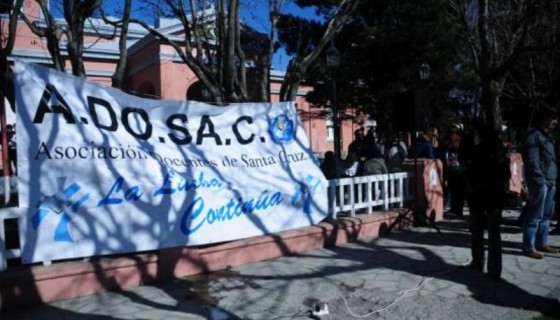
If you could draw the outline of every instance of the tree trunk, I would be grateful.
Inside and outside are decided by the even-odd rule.
[[[72,74],[78,77],[85,77],[86,75],[83,58],[84,48],[84,36],[83,32],[86,19],[92,16],[94,11],[101,5],[101,0],[64,0],[64,13],[65,19],[68,25],[68,29],[66,33],[68,42],[67,51],[68,49],[68,57],[70,60],[72,68]]]
[[[4,24],[3,18],[0,18],[0,87],[0,99],[8,98],[12,108],[16,107],[15,106],[13,86],[13,75],[9,68],[8,57],[12,52],[15,42],[17,31],[17,24],[23,3],[23,0],[18,0],[13,2],[13,5],[9,8],[3,8],[3,14],[7,14],[9,22]],[[0,110],[0,112],[4,112],[4,110]]]
[[[274,52],[274,48],[276,40],[276,33],[279,16],[280,8],[282,4],[282,0],[269,0],[269,20],[271,28],[269,32],[268,47],[263,57],[257,57],[258,65],[257,77],[258,89],[258,100],[271,102],[271,71],[272,65],[271,63]]]
[[[41,31],[39,30],[25,18],[27,24],[33,32],[40,37],[45,37],[47,41],[47,48],[51,56],[53,63],[54,69],[60,71],[64,72],[65,65],[63,56],[62,55],[60,47],[60,41],[62,34],[62,30],[54,18],[50,13],[48,6],[48,2],[44,0],[38,0],[42,13],[45,18],[45,22],[47,26],[45,31]]]
[[[290,61],[287,69],[284,80],[281,87],[279,97],[280,101],[293,101],[297,98],[297,94],[299,86],[302,80],[302,75],[306,72],[302,70],[300,59],[295,58]]]
[[[234,87],[236,70],[236,64],[240,64],[244,62],[238,60],[235,54],[235,14],[234,9],[237,9],[237,0],[231,0],[227,16],[227,20],[225,34],[225,50],[224,55],[226,58],[224,62],[225,69],[224,80],[224,89],[227,102],[235,101],[236,99],[235,91]]]
[[[122,23],[120,24],[121,30],[119,40],[119,59],[114,73],[112,77],[112,86],[116,88],[123,89],[124,78],[126,70],[127,58],[127,41],[129,24],[130,20],[131,2],[133,0],[125,0],[124,10],[123,15]]]
[[[481,82],[482,95],[480,101],[484,113],[483,118],[487,124],[491,125],[494,129],[501,130],[502,122],[501,110],[499,100],[505,80],[505,75],[499,79],[495,79],[492,75],[493,74],[492,57],[492,48],[496,40],[491,38],[489,28],[489,5],[488,0],[479,0],[479,11],[478,30],[480,47],[479,62],[479,75]]]
[[[505,82],[505,77],[498,79],[482,79],[481,83],[482,91],[482,95],[480,101],[484,114],[487,124],[491,125],[495,129],[501,131],[502,125],[503,123],[502,118],[502,114],[500,104],[500,98]]]

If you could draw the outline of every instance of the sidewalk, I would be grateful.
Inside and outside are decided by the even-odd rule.
[[[318,319],[309,312],[317,305],[328,304],[328,313],[319,318],[336,320],[353,319],[475,319],[560,319],[560,254],[548,255],[542,260],[534,260],[521,255],[521,230],[515,223],[519,210],[505,210],[502,230],[503,250],[503,281],[498,283],[464,266],[470,259],[470,239],[466,221],[458,219],[441,221],[437,224],[443,233],[443,237],[431,228],[414,228],[409,231],[392,233],[378,238],[251,264],[211,274],[185,278],[154,286],[145,286],[118,292],[112,292],[66,300],[14,312],[0,313],[0,319],[177,319]],[[560,248],[560,235],[550,236],[550,244]],[[538,318],[543,314],[549,314],[548,318]]]

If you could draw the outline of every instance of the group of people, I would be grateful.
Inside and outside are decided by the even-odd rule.
[[[502,263],[501,231],[502,211],[506,202],[511,172],[507,155],[507,144],[502,137],[501,132],[486,124],[476,124],[468,133],[455,129],[449,130],[447,148],[443,154],[444,174],[450,199],[450,211],[458,216],[463,216],[463,202],[467,200],[470,215],[471,247],[472,261],[469,267],[482,272],[486,264],[487,276],[496,280],[501,279]],[[524,167],[524,181],[528,190],[526,214],[523,220],[523,255],[535,259],[543,259],[543,253],[555,254],[559,251],[548,244],[548,237],[553,216],[555,212],[556,186],[558,178],[557,169],[557,152],[552,134],[556,126],[558,117],[556,110],[550,107],[542,107],[537,113],[534,127],[529,131],[522,146],[522,155]],[[488,232],[488,249],[487,262],[484,247],[484,231]]]
[[[443,142],[434,146],[434,135],[420,134],[415,144],[409,149],[401,137],[395,137],[383,152],[371,133],[364,135],[362,130],[355,131],[355,139],[349,147],[348,156],[335,171],[334,153],[327,153],[321,167],[327,179],[359,175],[366,175],[399,171],[402,161],[409,156],[421,158],[439,158],[444,165],[445,197],[451,212],[459,216],[463,216],[463,207],[466,199],[469,208],[470,220],[472,261],[470,267],[481,272],[486,268],[488,277],[497,280],[501,279],[502,265],[501,229],[502,211],[507,199],[511,174],[507,144],[503,139],[502,132],[481,121],[472,125],[469,129],[464,131],[458,127],[452,127]],[[523,255],[535,259],[543,259],[543,253],[555,254],[559,251],[548,244],[548,237],[551,226],[551,221],[555,212],[556,186],[558,179],[557,152],[552,134],[556,126],[558,117],[556,109],[549,107],[544,107],[538,110],[534,127],[529,132],[522,147],[522,154],[524,166],[524,177],[527,193],[527,208],[523,221]],[[484,232],[488,231],[488,254],[486,259],[484,244]]]
[[[382,174],[400,171],[400,167],[402,163],[408,156],[408,150],[407,146],[400,135],[395,136],[388,145],[381,143],[375,136],[373,129],[369,129],[365,134],[363,127],[354,132],[354,139],[348,148],[348,154],[344,160],[336,161],[333,151],[327,151],[321,165],[321,169],[328,180],[329,179],[367,175]]]

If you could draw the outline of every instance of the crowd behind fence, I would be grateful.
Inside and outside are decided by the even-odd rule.
[[[371,214],[375,211],[387,210],[392,207],[403,207],[406,202],[414,199],[414,195],[411,191],[413,172],[399,172],[397,173],[370,175],[329,180],[328,194],[329,204],[329,215],[333,220],[343,216],[355,217],[357,213]],[[10,209],[0,209],[0,271],[6,270],[10,265],[8,261],[18,261],[21,256],[18,234],[18,215],[24,211],[17,208]],[[43,263],[50,264],[50,260]]]

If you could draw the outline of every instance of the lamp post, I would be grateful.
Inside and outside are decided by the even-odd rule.
[[[326,54],[326,60],[327,66],[331,69],[332,87],[333,116],[332,117],[333,121],[334,141],[335,171],[335,176],[338,180],[339,176],[339,163],[341,159],[341,144],[340,137],[339,114],[339,108],[337,99],[336,82],[336,72],[340,65],[341,57],[340,53],[331,42],[331,46],[327,49]]]
[[[415,91],[415,114],[413,128],[414,133],[413,146],[414,154],[413,154],[415,178],[414,189],[415,205],[414,216],[415,223],[420,224],[425,220],[433,224],[438,232],[439,234],[439,230],[426,214],[424,210],[425,210],[419,202],[419,186],[421,174],[420,175],[418,164],[418,138],[417,134],[418,130],[418,115],[421,114],[424,121],[426,110],[424,110],[425,98],[425,91],[424,87],[430,77],[431,67],[424,61],[419,68],[418,73],[420,84]]]
[[[418,160],[418,138],[417,134],[418,130],[418,118],[419,114],[425,115],[425,110],[420,109],[423,107],[425,98],[423,93],[424,88],[430,77],[431,67],[424,61],[420,66],[418,70],[419,79],[416,85],[411,92],[414,100],[410,102],[414,108],[414,115],[412,124],[412,142],[411,147],[413,159],[414,181],[413,187],[414,189],[414,199],[413,208],[409,210],[404,214],[401,214],[389,228],[389,231],[401,221],[408,213],[412,212],[413,216],[413,224],[418,225],[424,224],[427,222],[433,227],[435,228],[439,235],[443,235],[435,223],[436,222],[425,213],[426,208],[419,202],[419,186],[422,182],[421,180],[422,175],[419,171]],[[411,130],[409,126],[407,130]]]

